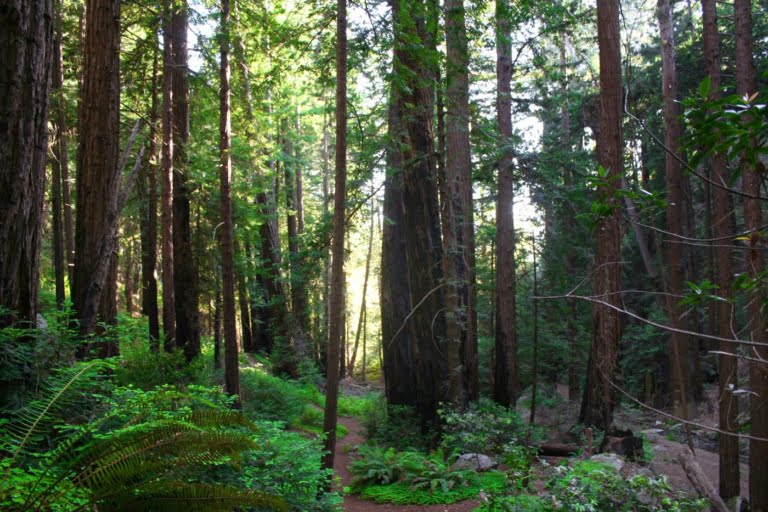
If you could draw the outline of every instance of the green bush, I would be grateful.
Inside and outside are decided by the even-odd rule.
[[[240,379],[243,408],[244,412],[259,420],[276,421],[281,421],[287,424],[294,424],[302,414],[310,400],[308,389],[297,384],[253,369],[244,369],[241,373]]]
[[[564,473],[551,481],[548,485],[558,509],[592,512],[611,512],[618,510],[629,512],[655,512],[659,511],[682,512],[691,512],[703,510],[705,503],[701,500],[694,500],[681,496],[675,497],[665,477],[654,478],[640,474],[627,479],[606,465],[591,461],[580,461],[567,469],[563,468]]]
[[[449,453],[468,453],[501,454],[510,449],[525,435],[526,426],[515,411],[505,408],[486,399],[482,399],[476,403],[471,403],[467,409],[463,411],[447,408],[439,411],[444,424],[442,440],[442,447]]]
[[[489,497],[487,502],[474,510],[474,512],[549,512],[553,510],[551,499],[544,497],[536,496],[525,494],[519,494],[519,495],[499,497]]]
[[[425,436],[421,434],[421,420],[413,407],[405,406],[388,406],[385,400],[379,400],[371,403],[369,408],[365,410],[362,422],[367,434],[367,438],[373,443],[385,446],[390,446],[400,450],[419,450],[426,451],[428,447],[428,439],[432,436]]]
[[[477,482],[466,485],[455,486],[445,491],[441,488],[431,489],[414,488],[406,482],[399,482],[388,485],[381,485],[377,484],[369,485],[361,489],[360,497],[380,503],[389,503],[397,505],[417,505],[450,504],[469,499],[476,499],[481,493],[490,493],[499,492],[505,487],[505,477],[501,472],[492,471],[478,475]]]

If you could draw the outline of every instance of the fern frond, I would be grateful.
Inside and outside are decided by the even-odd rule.
[[[251,507],[261,511],[288,512],[289,508],[283,499],[254,491],[247,491],[227,486],[171,481],[154,481],[135,490],[113,495],[100,501],[98,507],[100,511],[146,511],[161,510],[165,512],[229,512],[236,507]]]
[[[58,419],[54,414],[64,407],[66,396],[76,389],[76,384],[85,378],[94,376],[98,371],[110,364],[103,360],[97,360],[61,370],[58,375],[51,378],[48,390],[44,392],[42,397],[28,404],[7,428],[7,430],[15,445],[8,448],[11,453],[9,467],[12,466],[17,457],[22,453],[27,444],[31,442],[40,432],[49,427],[51,423]]]

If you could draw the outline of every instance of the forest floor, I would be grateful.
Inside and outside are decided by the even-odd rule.
[[[682,427],[665,424],[663,418],[651,412],[637,409],[623,408],[616,413],[615,422],[617,427],[631,430],[644,436],[647,441],[645,446],[653,450],[652,456],[646,454],[646,460],[650,459],[649,467],[656,473],[666,475],[672,488],[676,491],[696,494],[678,460],[678,455],[686,449],[685,443],[680,441]],[[343,510],[350,512],[417,512],[470,512],[480,504],[477,500],[460,502],[450,505],[401,505],[381,504],[365,500],[356,495],[344,495]],[[364,428],[356,418],[342,416],[338,421],[347,428],[349,433],[337,442],[334,468],[341,481],[341,486],[348,486],[351,480],[349,469],[357,447],[366,441]],[[563,435],[575,421],[575,416],[578,412],[578,404],[566,400],[552,407],[540,406],[537,412],[537,425],[548,426],[552,436]],[[719,477],[718,457],[712,435],[704,430],[693,432],[694,443],[696,450],[695,458],[710,481],[717,488]],[[708,401],[700,408],[696,421],[703,424],[716,425],[712,405]],[[741,481],[742,495],[747,496],[748,465],[741,463]],[[568,387],[560,385],[556,391],[563,397],[567,397]],[[547,464],[557,464],[561,458],[547,458]],[[522,416],[527,418],[527,411],[520,406]]]

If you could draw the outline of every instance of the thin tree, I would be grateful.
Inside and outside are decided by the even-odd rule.
[[[373,196],[371,200],[370,223],[369,228],[368,247],[367,251],[361,302],[355,336],[355,340],[349,366],[351,376],[354,376],[354,372],[361,334],[362,334],[365,341],[365,323],[367,312],[366,301],[372,256],[374,228],[375,220],[375,211],[373,205]],[[365,345],[363,348],[362,358],[365,359]],[[363,381],[366,379],[363,373]]]
[[[221,49],[220,62],[220,123],[219,127],[220,143],[220,199],[221,229],[220,239],[222,270],[223,319],[224,345],[225,389],[227,393],[236,397],[236,407],[240,408],[240,392],[236,322],[234,279],[234,250],[232,216],[231,181],[231,149],[230,134],[231,130],[230,97],[229,33],[230,25],[230,0],[222,0],[221,7],[220,45]]]
[[[334,464],[336,437],[339,367],[339,350],[344,326],[342,322],[344,305],[344,258],[346,179],[347,79],[347,9],[346,0],[337,0],[336,55],[336,138],[334,206],[333,222],[331,296],[329,339],[327,367],[326,402],[324,413],[323,432],[325,433],[323,467],[332,471]],[[330,478],[327,484],[330,489]]]
[[[515,233],[513,211],[514,193],[513,154],[511,146],[512,129],[511,108],[511,76],[512,70],[509,14],[509,0],[496,0],[497,86],[497,123],[501,139],[501,154],[498,166],[498,194],[496,212],[497,228],[495,296],[495,357],[493,398],[496,402],[505,406],[514,406],[516,399],[517,374],[515,244]]]
[[[663,114],[665,130],[665,145],[669,152],[665,154],[665,172],[667,193],[666,230],[673,235],[682,235],[685,207],[682,189],[682,171],[680,161],[679,142],[682,134],[679,116],[677,76],[675,54],[675,45],[672,14],[669,0],[659,0],[657,10],[661,41]],[[688,338],[672,330],[669,340],[669,361],[672,377],[670,385],[674,414],[687,419],[690,412],[687,407],[692,401],[691,389],[689,385],[688,358]],[[683,247],[675,239],[666,243],[666,289],[668,293],[665,306],[671,327],[678,330],[684,328],[682,312],[675,297],[683,293],[684,275]]]
[[[0,327],[14,324],[19,321],[35,322],[38,304],[40,236],[42,231],[44,190],[47,143],[47,122],[53,46],[53,4],[51,0],[12,0],[0,10],[0,76],[0,159],[0,268]]]
[[[52,102],[53,106],[55,123],[55,135],[51,163],[52,226],[54,257],[54,269],[57,307],[62,308],[65,300],[65,275],[68,270],[68,266],[66,261],[63,220],[62,176],[68,174],[68,160],[66,110],[63,86],[62,37],[62,1],[56,2],[55,31],[53,54],[52,86],[53,92]]]
[[[579,422],[605,431],[611,426],[615,399],[614,382],[617,368],[619,343],[622,333],[622,323],[618,312],[609,306],[620,307],[621,273],[620,252],[621,222],[618,192],[623,171],[622,160],[622,131],[621,126],[622,104],[619,13],[619,0],[597,0],[600,88],[600,125],[597,142],[598,159],[603,179],[598,188],[598,200],[607,206],[606,213],[598,219],[595,228],[597,247],[595,257],[594,294],[608,305],[595,303],[593,309],[593,330],[587,374]]]
[[[749,454],[749,476],[750,510],[768,512],[768,485],[765,478],[768,473],[768,442],[755,439],[768,437],[768,371],[768,347],[754,347],[750,364],[750,388],[751,434]],[[750,277],[757,282],[750,300],[748,311],[750,340],[757,342],[766,342],[766,323],[764,312],[765,288],[759,284],[765,265],[763,252],[764,242],[761,238],[762,213],[759,199],[744,198],[744,216],[746,229],[750,231],[750,246],[747,255],[746,267]],[[739,95],[750,99],[757,91],[753,51],[752,16],[752,2],[748,0],[734,0],[734,11],[736,42],[736,88]],[[747,158],[742,158],[742,184],[744,193],[754,197],[760,197],[765,167],[751,164]],[[732,496],[721,496],[726,500]]]
[[[174,149],[173,128],[173,26],[171,22],[172,0],[166,0],[164,4],[163,19],[163,83],[162,134],[161,167],[161,234],[162,244],[161,248],[162,258],[162,312],[165,349],[169,351],[176,347],[176,315],[174,285],[173,216],[173,155]]]
[[[710,84],[709,99],[714,101],[720,98],[721,71],[720,44],[719,38],[716,0],[702,0],[703,20],[704,55]],[[738,403],[732,391],[737,388],[737,359],[730,355],[719,355],[718,360],[719,392],[719,424],[721,429],[734,433],[738,428]],[[721,497],[726,500],[740,493],[739,455],[738,438],[722,434],[718,439],[718,450],[720,466],[719,493]],[[715,237],[730,237],[734,231],[731,194],[722,187],[714,186],[712,190],[713,210],[713,232]],[[727,244],[718,244],[714,249],[715,259],[715,283],[718,287],[718,294],[725,298],[731,297],[733,268],[731,258],[731,251]],[[731,338],[732,311],[730,302],[724,300],[718,302],[715,306],[716,317],[715,334],[726,339]],[[723,155],[714,155],[710,164],[712,180],[717,183],[728,183],[728,176]],[[728,342],[721,342],[719,350],[727,354],[736,354],[736,345]]]
[[[148,316],[148,322],[150,341],[150,345],[154,351],[159,348],[160,330],[158,304],[158,285],[155,273],[157,265],[157,207],[158,199],[157,188],[158,184],[157,177],[158,172],[157,155],[158,124],[160,119],[158,96],[159,87],[158,60],[158,42],[156,38],[153,53],[153,61],[151,91],[150,128],[149,149],[146,170],[139,179],[143,198],[140,221],[141,241],[142,314]]]

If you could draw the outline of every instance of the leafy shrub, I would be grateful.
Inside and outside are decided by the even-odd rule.
[[[361,490],[370,485],[400,483],[406,484],[415,490],[425,490],[431,492],[439,491],[445,493],[456,487],[476,485],[479,477],[475,471],[453,470],[440,451],[435,452],[428,456],[414,451],[397,452],[394,448],[383,448],[371,445],[364,445],[359,448],[360,459],[354,460],[349,469],[353,475],[352,490]]]
[[[504,474],[494,471],[478,474],[477,482],[466,485],[456,486],[445,491],[441,488],[431,489],[414,488],[406,482],[399,482],[388,485],[369,485],[361,489],[359,496],[380,503],[389,503],[397,505],[406,505],[413,504],[417,505],[450,504],[469,499],[476,499],[483,492],[499,492],[505,487],[505,479]]]
[[[553,510],[551,499],[543,497],[525,494],[501,497],[491,496],[486,503],[475,509],[474,512],[549,512]]]
[[[555,508],[588,512],[611,512],[617,510],[639,512],[671,511],[676,512],[691,512],[703,509],[704,502],[683,497],[674,497],[665,477],[655,478],[640,474],[626,479],[612,469],[600,463],[589,461],[581,461],[548,484],[554,498]]]
[[[280,421],[290,424],[295,423],[305,410],[305,406],[309,401],[309,391],[294,383],[267,374],[257,370],[246,369],[241,372],[241,390],[243,402],[243,408],[246,413],[257,419],[271,421]]]
[[[440,414],[444,424],[442,442],[442,447],[449,453],[470,453],[501,454],[512,447],[524,435],[525,425],[515,411],[505,408],[486,399],[482,399],[476,403],[471,403],[465,411],[461,411],[448,408],[440,410]]]
[[[323,512],[335,510],[336,505],[341,502],[341,497],[336,493],[325,492],[325,485],[333,473],[321,467],[322,445],[320,439],[312,439],[296,433],[282,430],[279,422],[258,421],[254,448],[244,454],[239,468],[221,466],[209,473],[208,480],[213,483],[224,483],[257,491],[281,498],[289,505],[290,510],[297,512]]]

